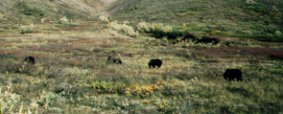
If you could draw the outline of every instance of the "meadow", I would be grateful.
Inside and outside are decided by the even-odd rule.
[[[283,79],[282,52],[283,47],[282,43],[270,42],[264,42],[247,38],[221,37],[221,43],[216,45],[197,43],[191,41],[173,43],[165,38],[156,39],[147,34],[137,30],[129,25],[118,22],[110,23],[103,21],[79,21],[81,22],[50,24],[51,23],[20,26],[10,29],[3,29],[0,34],[0,114],[13,113],[26,114],[35,113],[48,113],[57,114],[66,113],[70,114],[85,113],[104,113],[108,114],[117,113],[150,113],[154,114],[161,113],[171,114],[178,113],[206,113],[213,114],[224,113],[228,114],[233,113],[267,113],[276,114],[283,113]],[[241,82],[224,80],[223,74],[226,68],[237,68],[242,70],[244,80]],[[123,61],[121,65],[107,63],[107,56],[114,51],[119,53]],[[147,63],[151,58],[159,58],[164,62],[161,68],[148,68]],[[35,66],[25,68],[21,67],[23,60],[27,56],[33,56],[36,60]],[[275,59],[269,55],[278,54]]]

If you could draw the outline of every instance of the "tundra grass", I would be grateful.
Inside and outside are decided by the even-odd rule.
[[[237,51],[233,46],[222,43],[217,46],[213,46],[205,44],[186,43],[173,44],[152,38],[143,37],[137,38],[133,38],[122,35],[112,35],[102,30],[98,31],[70,31],[61,29],[61,31],[49,33],[35,33],[20,35],[15,35],[1,36],[0,61],[0,109],[1,113],[115,113],[282,113],[283,105],[282,98],[283,94],[282,85],[282,60],[273,60],[264,55],[256,51],[252,54],[245,51]],[[223,73],[226,68],[238,68],[242,70],[244,74],[244,82],[229,82],[223,79]],[[36,65],[24,72],[20,73],[16,72],[20,65],[23,59],[27,54],[36,57]],[[112,51],[119,53],[123,61],[123,65],[110,64],[106,64],[107,56]],[[160,58],[164,62],[161,68],[149,69],[146,63],[152,58]],[[237,49],[246,48],[250,48],[253,44],[260,45],[260,48],[265,48],[265,43],[257,43],[251,40],[251,45],[237,45]],[[280,49],[280,44],[271,43],[273,49]]]

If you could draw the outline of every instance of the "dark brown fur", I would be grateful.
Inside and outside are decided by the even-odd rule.
[[[108,56],[107,61],[108,63],[121,64],[122,64],[122,62],[121,58],[118,57]]]
[[[122,60],[117,53],[113,51],[114,52],[110,52],[112,53],[107,57],[107,63],[120,64],[124,63],[122,61]]]
[[[149,68],[157,68],[155,67],[160,68],[161,67],[163,62],[161,61],[163,60],[157,59],[151,59],[148,63]]]
[[[225,73],[223,75],[225,80],[232,81],[236,80],[237,81],[243,81],[242,74],[241,70],[237,69],[226,69]]]
[[[24,63],[24,64],[28,64],[33,65],[36,63],[35,58],[32,56],[27,56],[26,58],[25,56]]]

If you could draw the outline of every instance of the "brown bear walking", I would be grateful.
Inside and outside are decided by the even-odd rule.
[[[25,64],[34,65],[36,62],[34,57],[32,56],[27,56],[26,58],[25,56],[24,63]]]
[[[243,81],[242,74],[241,70],[237,69],[226,69],[225,73],[223,75],[225,80],[232,81],[236,80],[237,81]]]
[[[122,64],[122,60],[120,56],[120,55],[113,51],[112,51],[110,55],[108,55],[107,59],[107,63],[120,64]]]
[[[148,64],[149,68],[157,68],[155,67],[160,68],[161,67],[163,62],[161,61],[163,60],[157,59],[151,59]]]

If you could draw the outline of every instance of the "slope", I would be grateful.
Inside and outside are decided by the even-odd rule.
[[[6,20],[19,20],[23,19],[32,20],[37,20],[43,18],[56,18],[66,16],[69,18],[73,18],[86,19],[94,17],[95,15],[109,5],[114,0],[109,0],[105,1],[101,0],[8,0],[0,0],[1,4],[0,5],[0,13],[2,17],[9,18]]]
[[[215,1],[207,0],[161,0],[119,0],[107,10],[113,14],[113,18],[120,20],[129,20],[133,22],[147,21],[148,22],[156,22],[169,23],[173,25],[182,25],[186,24],[188,29],[194,31],[202,31],[209,34],[224,35],[244,37],[276,37],[275,33],[276,34],[282,34],[283,18],[282,14],[283,10],[283,0],[268,0],[270,1],[263,0],[213,0]]]

